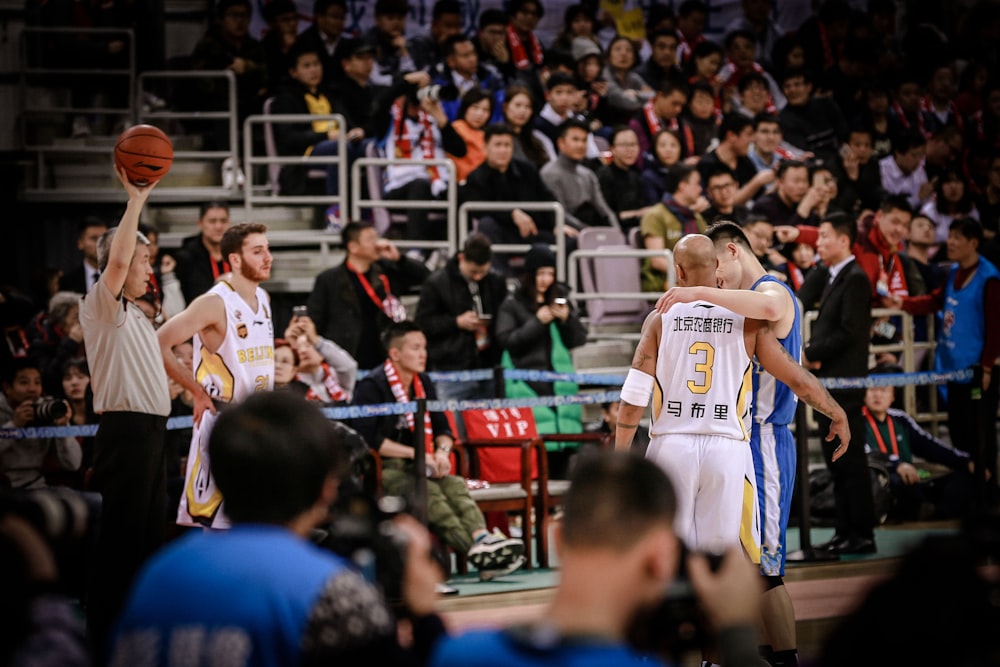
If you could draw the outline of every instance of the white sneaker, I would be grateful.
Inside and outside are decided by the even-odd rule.
[[[479,579],[484,582],[489,581],[508,575],[521,568],[527,560],[524,555],[518,557],[506,567],[479,571]]]
[[[512,563],[523,557],[524,551],[524,544],[522,540],[508,537],[497,529],[492,533],[488,534],[477,541],[468,551],[468,561],[480,572],[507,568]]]

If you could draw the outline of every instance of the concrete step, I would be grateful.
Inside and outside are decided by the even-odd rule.
[[[312,229],[315,212],[312,206],[280,206],[258,207],[250,209],[240,206],[230,206],[230,218],[235,223],[246,221],[260,222],[267,225],[270,230],[303,230]],[[197,233],[197,222],[199,215],[199,206],[150,206],[144,213],[144,221],[155,226],[162,234],[179,235],[189,235]]]
[[[604,340],[595,342],[589,342],[582,346],[572,350],[574,368],[579,372],[625,372],[630,365],[634,351],[634,343],[626,340]]]

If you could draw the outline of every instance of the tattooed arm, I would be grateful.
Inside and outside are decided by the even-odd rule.
[[[784,347],[779,343],[768,326],[764,325],[757,330],[755,354],[764,368],[777,379],[785,384],[801,399],[814,409],[829,417],[832,421],[825,441],[831,441],[836,437],[840,437],[840,444],[835,451],[832,458],[836,460],[845,453],[850,442],[850,432],[845,412],[811,372],[793,359]]]
[[[661,315],[654,310],[643,323],[640,341],[637,345],[631,367],[655,377],[657,352],[659,347],[661,328]],[[641,406],[633,405],[623,400],[620,405],[615,437],[615,450],[629,450],[640,421],[647,406]]]

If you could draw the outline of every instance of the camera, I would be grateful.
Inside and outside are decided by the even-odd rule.
[[[393,496],[378,498],[374,487],[375,469],[367,443],[355,430],[340,422],[333,422],[335,428],[344,431],[344,440],[349,452],[349,469],[340,480],[337,498],[330,510],[331,520],[313,532],[313,542],[353,563],[366,580],[379,587],[389,604],[399,611],[403,608],[402,589],[407,543],[406,535],[396,527],[392,520],[400,514],[406,512],[409,506],[404,498]]]
[[[307,306],[303,305],[297,305],[292,308],[292,313],[293,317],[300,318],[308,316],[308,310]]]
[[[553,300],[553,304],[556,305],[567,305],[568,301],[566,298],[558,297]]]
[[[315,540],[318,545],[351,561],[366,580],[380,588],[387,602],[396,609],[403,608],[403,593],[402,586],[406,561],[407,537],[391,520],[405,511],[407,504],[403,498],[396,496],[385,496],[377,500],[371,495],[361,491],[339,498],[332,521],[320,530]]]
[[[639,613],[630,625],[628,633],[629,644],[639,650],[660,655],[667,663],[684,664],[686,656],[695,655],[700,657],[702,649],[710,641],[708,624],[689,578],[687,570],[688,557],[691,552],[686,546],[682,545],[676,578],[667,587],[658,603]],[[707,558],[712,571],[718,571],[723,559],[723,555],[702,552]]]
[[[97,527],[100,511],[96,494],[86,494],[60,486],[28,490],[0,491],[0,519],[6,516],[19,517],[34,529],[50,549],[56,562],[59,575],[59,591],[72,595],[79,595],[85,590],[87,568],[91,565],[90,557],[97,534]]]
[[[417,90],[416,95],[417,102],[422,102],[426,99],[432,102],[445,101],[453,101],[459,97],[459,92],[456,86],[452,85],[431,84]]]
[[[34,425],[51,425],[68,414],[69,409],[64,400],[53,397],[40,397],[33,402],[33,406],[35,414]]]

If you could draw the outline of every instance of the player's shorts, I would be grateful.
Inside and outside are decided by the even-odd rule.
[[[230,528],[230,523],[223,510],[223,496],[216,486],[214,478],[211,473],[208,449],[209,438],[218,415],[206,410],[201,417],[200,423],[193,426],[192,438],[188,455],[184,487],[178,508],[177,523],[183,526],[217,528]]]
[[[667,473],[674,485],[678,501],[675,531],[688,547],[694,550],[720,552],[733,545],[740,544],[753,562],[759,562],[760,538],[756,484],[751,453],[748,442],[725,437],[690,434],[652,435],[646,457],[656,463]]]
[[[784,576],[787,553],[786,535],[794,489],[797,461],[797,456],[795,440],[787,425],[757,424],[752,424],[751,445],[759,504],[761,557],[761,572],[767,576]]]

